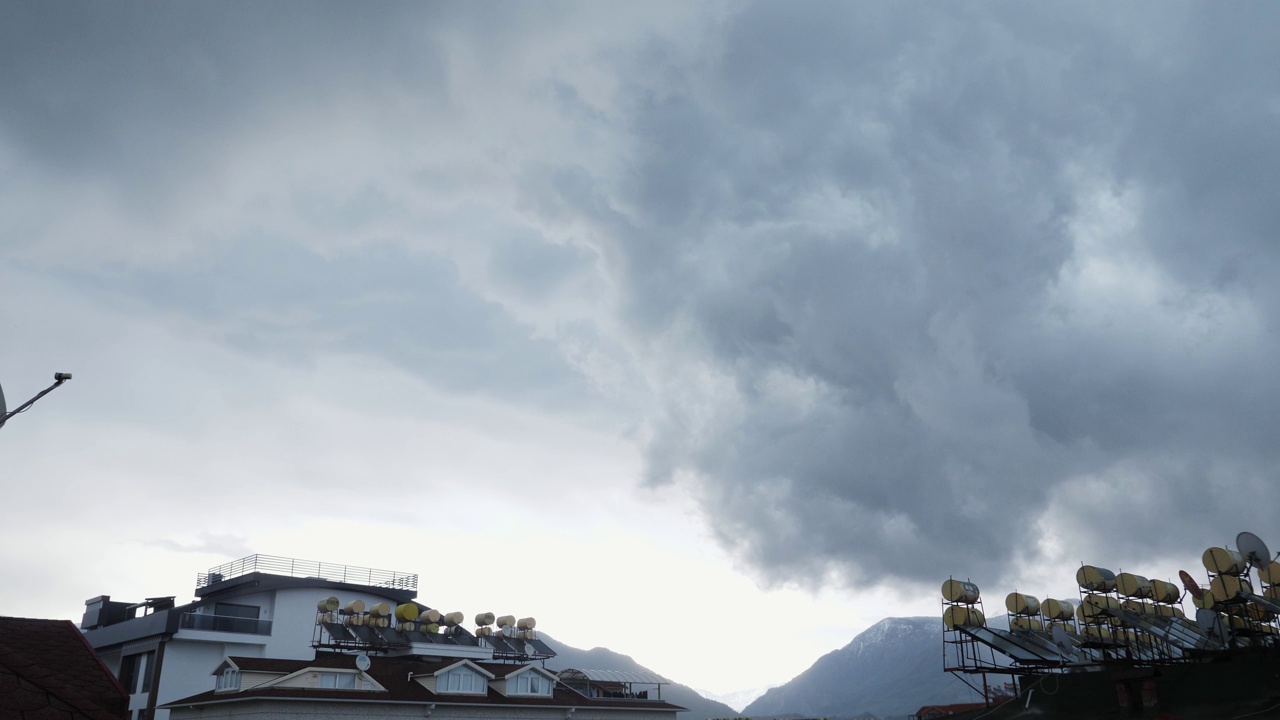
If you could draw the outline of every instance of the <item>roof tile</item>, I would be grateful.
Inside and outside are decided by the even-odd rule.
[[[110,720],[127,717],[128,697],[74,625],[70,621],[0,617],[0,704],[4,717],[25,720],[77,719]]]

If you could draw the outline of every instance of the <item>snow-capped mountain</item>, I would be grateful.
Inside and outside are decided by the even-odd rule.
[[[847,645],[820,658],[807,670],[786,684],[770,690],[742,710],[743,714],[757,719],[791,714],[812,717],[855,717],[868,712],[880,717],[909,715],[923,705],[976,701],[981,699],[964,684],[942,670],[942,622],[936,617],[887,618],[858,635]]]
[[[770,686],[740,690],[728,693],[717,693],[695,688],[696,691],[704,697],[725,704],[739,712],[770,689],[778,686],[772,685]]]

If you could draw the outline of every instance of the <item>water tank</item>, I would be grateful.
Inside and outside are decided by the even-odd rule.
[[[1127,572],[1123,572],[1116,576],[1116,588],[1121,594],[1131,598],[1150,599],[1153,595],[1153,588],[1150,580],[1142,576]]]
[[[1157,579],[1151,579],[1152,599],[1158,603],[1173,604],[1179,602],[1181,595],[1181,589],[1173,583]]]
[[[1059,628],[1070,635],[1075,636],[1077,633],[1075,625],[1070,622],[1064,621],[1047,621],[1044,626],[1046,631],[1051,631],[1055,628]]]
[[[1033,617],[1015,616],[1011,616],[1009,619],[1010,630],[1037,631],[1043,631],[1043,626],[1042,621],[1038,618]]]
[[[1086,594],[1082,600],[1082,606],[1085,610],[1086,615],[1093,615],[1112,606],[1118,607],[1118,601],[1113,597],[1107,595],[1097,594]]]
[[[946,608],[943,614],[944,625],[950,630],[958,626],[975,626],[980,627],[985,626],[985,619],[981,611],[976,608],[962,605],[954,605]]]
[[[340,602],[338,598],[332,596],[320,600],[317,604],[317,612],[326,613],[336,612],[340,607]]]
[[[1202,563],[1207,571],[1212,573],[1243,574],[1248,568],[1247,562],[1239,552],[1225,548],[1217,547],[1210,547],[1203,552]]]
[[[1213,578],[1210,584],[1209,591],[1215,601],[1219,603],[1227,602],[1234,599],[1242,591],[1252,593],[1251,583],[1247,579],[1234,575],[1223,574]]]
[[[1076,577],[1078,585],[1084,590],[1092,592],[1113,592],[1116,588],[1116,575],[1108,569],[1088,565],[1084,565],[1077,572]]]
[[[1082,634],[1086,639],[1095,640],[1108,641],[1112,640],[1112,633],[1109,628],[1102,626],[1087,625],[1082,630]]]
[[[956,603],[975,604],[980,598],[980,592],[978,586],[970,582],[949,579],[942,584],[942,595],[945,601]]]
[[[1069,600],[1063,600],[1046,598],[1041,605],[1041,614],[1045,619],[1052,620],[1070,620],[1075,612],[1075,603]]]
[[[1217,603],[1211,592],[1205,590],[1200,597],[1192,596],[1193,604],[1197,609],[1206,609],[1217,610]]]
[[[1021,616],[1034,616],[1040,614],[1040,603],[1037,598],[1017,592],[1007,594],[1005,603],[1007,611],[1011,614]]]
[[[1151,603],[1136,599],[1125,599],[1121,604],[1121,608],[1138,614],[1151,615],[1155,614],[1154,605]]]
[[[1274,561],[1259,569],[1259,579],[1265,585],[1280,585],[1280,561]]]

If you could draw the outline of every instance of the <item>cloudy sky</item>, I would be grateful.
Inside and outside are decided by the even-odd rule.
[[[1008,590],[1070,595],[1080,561],[1166,578],[1247,528],[1280,545],[1280,332],[1280,5],[1197,3],[178,3],[27,3],[0,5],[0,381],[12,408],[67,370],[76,378],[0,430],[0,614],[78,618],[89,596],[190,595],[196,572],[256,552],[419,572],[421,601],[447,609],[536,615],[547,633],[576,646],[606,645],[686,684],[724,691],[785,681],[883,616],[938,613],[937,585],[950,574],[975,579],[997,606]],[[696,638],[738,635],[770,650],[705,661]]]

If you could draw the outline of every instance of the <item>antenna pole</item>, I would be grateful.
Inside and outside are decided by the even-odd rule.
[[[5,413],[0,420],[0,428],[12,417],[27,410],[37,401],[72,378],[71,373],[58,372],[54,374],[55,382],[50,386],[39,393],[15,410]]]

